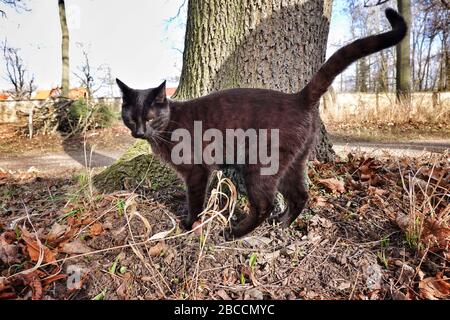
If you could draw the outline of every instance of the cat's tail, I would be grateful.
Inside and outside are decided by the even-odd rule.
[[[381,34],[371,36],[357,40],[346,46],[340,49],[330,57],[303,90],[299,93],[304,101],[305,106],[312,107],[316,105],[320,98],[327,90],[335,78],[354,62],[361,58],[398,44],[405,36],[407,31],[407,26],[405,21],[402,16],[398,14],[395,10],[388,8],[385,12],[387,18],[392,26],[392,30]]]

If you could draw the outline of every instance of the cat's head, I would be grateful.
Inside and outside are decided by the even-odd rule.
[[[122,109],[122,118],[125,124],[131,131],[133,137],[149,140],[164,132],[170,121],[170,113],[169,102],[166,96],[166,83],[165,81],[158,87],[145,90],[139,90],[130,88],[117,78],[116,81],[122,93],[123,100]]]

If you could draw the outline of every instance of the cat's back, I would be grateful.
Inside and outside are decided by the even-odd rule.
[[[258,103],[268,101],[276,101],[291,100],[295,100],[296,96],[291,94],[284,93],[279,91],[269,89],[255,88],[233,88],[215,92],[198,99],[206,102],[211,101],[215,101],[219,100],[225,102],[256,102]]]

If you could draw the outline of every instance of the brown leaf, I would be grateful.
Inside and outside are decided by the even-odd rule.
[[[158,242],[157,244],[149,249],[149,252],[150,256],[159,256],[163,251],[167,249],[167,246],[162,242]]]
[[[14,231],[10,230],[11,231],[7,231],[0,235],[0,261],[8,265],[21,262],[18,256],[19,249],[19,245],[13,244],[16,238],[16,235]]]
[[[201,226],[201,220],[197,220],[197,222],[196,220],[192,226],[193,231],[194,229],[194,234],[198,236],[200,236],[202,233],[202,227],[199,227],[200,224]]]
[[[32,300],[41,300],[43,296],[43,291],[42,284],[39,275],[40,274],[36,271],[33,272],[25,274],[20,274],[16,276],[15,275],[13,279],[14,284],[21,284],[24,286],[31,288],[32,292]]]
[[[369,186],[368,193],[371,195],[381,195],[379,196],[386,194],[388,191],[378,188],[371,186]]]
[[[47,247],[41,243],[39,244],[36,239],[35,235],[31,234],[25,229],[21,229],[21,237],[26,244],[27,251],[32,261],[38,261],[40,254],[41,250],[43,250],[43,256],[44,254],[43,261],[46,263],[51,263],[56,261],[55,254]]]
[[[62,237],[63,237],[67,230],[67,226],[64,226],[58,223],[54,223],[49,233],[45,236],[45,240],[48,242],[54,243],[55,242]]]
[[[424,228],[421,237],[422,237],[422,241],[428,245],[432,251],[441,250],[446,250],[450,245],[450,228],[444,223],[440,221],[431,218],[427,218],[424,223]]]
[[[231,297],[227,294],[225,290],[221,289],[219,290],[218,290],[216,294],[221,298],[224,300],[231,300]]]
[[[98,222],[98,223],[93,224],[90,228],[90,235],[94,237],[99,235],[103,232],[103,228],[102,224]]]
[[[80,240],[75,240],[75,241],[62,244],[60,247],[60,252],[66,253],[69,254],[81,254],[88,253],[92,251],[92,249],[90,248]]]
[[[127,291],[132,278],[132,274],[128,272],[123,275],[123,281],[118,288],[116,292],[121,299],[125,299],[128,298]]]
[[[324,186],[328,189],[334,193],[335,192],[344,193],[345,191],[344,183],[340,181],[335,178],[330,178],[328,179],[320,179],[319,178],[318,183]]]
[[[328,203],[326,198],[322,196],[316,196],[311,199],[311,205],[309,205],[313,208],[320,207],[333,207],[333,205]]]
[[[419,294],[421,298],[433,300],[449,298],[450,294],[450,286],[449,279],[443,279],[443,275],[442,272],[438,272],[435,278],[430,277],[423,280],[419,282]]]
[[[57,274],[55,275],[54,275],[44,279],[42,283],[43,287],[47,287],[50,284],[59,280],[67,278],[67,275],[63,274]]]

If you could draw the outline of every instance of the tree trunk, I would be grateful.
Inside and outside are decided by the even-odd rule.
[[[331,12],[332,0],[317,1],[307,0],[274,0],[270,1],[250,0],[230,0],[226,1],[212,0],[190,0],[189,2],[183,67],[180,84],[174,98],[186,99],[198,97],[217,90],[240,87],[267,88],[293,93],[301,90],[324,62]],[[315,153],[321,161],[329,161],[333,159],[334,154],[327,138],[325,127],[321,124],[322,129]]]
[[[411,102],[411,83],[410,50],[411,8],[411,4],[410,0],[397,0],[399,13],[403,16],[408,26],[408,31],[404,39],[397,46],[397,61],[396,72],[397,70],[396,81],[397,89],[396,91],[397,95],[397,99],[400,103],[404,104],[410,108]]]
[[[65,5],[65,0],[58,0],[59,13],[62,38],[61,50],[62,56],[62,70],[61,93],[61,97],[67,98],[69,94],[70,86],[70,77],[69,54],[69,32],[67,24]]]
[[[312,77],[324,61],[331,13],[332,0],[274,0],[270,1],[252,0],[189,0],[182,74],[179,87],[173,98],[178,99],[188,99],[198,97],[217,90],[240,87],[267,88],[290,92],[300,91]],[[321,122],[320,137],[314,154],[319,160],[330,161],[334,155],[324,127]],[[105,180],[100,180],[103,185],[109,183]]]

